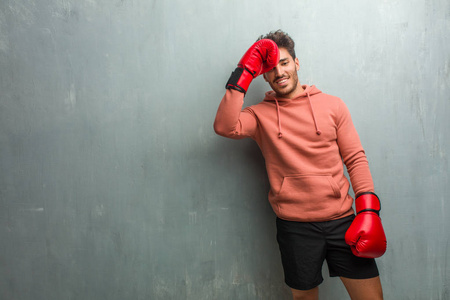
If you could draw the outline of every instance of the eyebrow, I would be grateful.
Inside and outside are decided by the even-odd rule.
[[[284,59],[280,59],[280,62],[286,61],[290,59],[288,58],[282,58]]]

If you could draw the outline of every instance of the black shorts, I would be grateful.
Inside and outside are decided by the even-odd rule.
[[[345,234],[355,216],[351,215],[340,219],[322,222],[313,222],[309,223],[288,221],[277,218],[276,222],[277,226],[277,240],[279,245],[286,283],[289,287],[300,290],[309,290],[319,285],[323,281],[322,272],[322,267],[325,259],[327,262],[330,277],[340,276],[353,279],[365,279],[375,277],[379,275],[377,266],[374,259],[362,258],[355,256],[351,251],[350,246],[345,243]]]

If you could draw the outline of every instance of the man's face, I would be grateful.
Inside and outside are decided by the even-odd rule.
[[[268,82],[272,89],[276,92],[277,96],[287,98],[292,98],[302,89],[298,79],[297,72],[299,69],[299,62],[297,57],[295,61],[285,48],[280,48],[280,60],[277,66],[263,75],[264,79]]]

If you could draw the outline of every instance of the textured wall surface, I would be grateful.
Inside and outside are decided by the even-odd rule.
[[[281,28],[293,36],[301,66],[299,77],[302,84],[314,84],[323,91],[340,97],[347,103],[369,160],[377,191],[382,201],[382,217],[388,240],[388,252],[378,261],[386,299],[450,299],[449,198],[450,102],[450,4],[447,0],[345,1],[261,1],[33,0],[4,0],[0,2],[0,254],[0,298],[25,300],[104,299],[290,299],[289,289],[284,285],[280,259],[275,237],[274,217],[267,200],[268,184],[263,159],[256,144],[251,140],[233,141],[215,135],[211,126],[228,78],[243,53],[259,35]],[[339,279],[326,277],[321,287],[321,299],[348,299]],[[258,103],[269,86],[257,77],[246,96],[246,105]]]

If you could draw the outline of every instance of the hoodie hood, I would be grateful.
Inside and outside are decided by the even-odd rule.
[[[302,85],[302,87],[305,90],[296,97],[292,99],[288,98],[276,97],[276,93],[273,91],[269,91],[265,93],[264,102],[274,102],[276,106],[277,111],[279,138],[282,138],[283,134],[282,133],[282,125],[280,109],[280,103],[287,105],[292,102],[297,101],[306,100],[308,101],[311,113],[315,126],[316,134],[320,136],[321,132],[317,123],[313,107],[310,96],[321,93],[321,91],[313,85],[311,86],[305,85]]]

